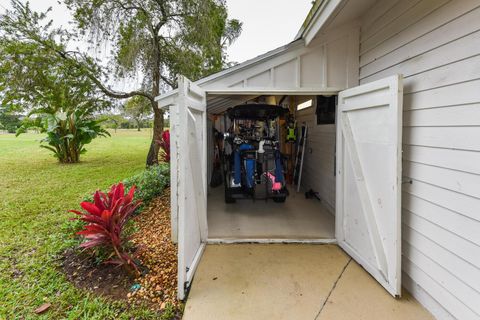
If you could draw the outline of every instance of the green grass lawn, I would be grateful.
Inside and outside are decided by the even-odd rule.
[[[43,136],[35,134],[25,134],[17,138],[13,135],[0,134],[0,319],[24,318],[47,319],[57,319],[61,318],[74,319],[146,318],[153,317],[148,310],[140,307],[126,310],[126,306],[119,303],[112,303],[76,289],[66,279],[60,270],[59,254],[69,245],[63,226],[66,220],[74,215],[66,211],[70,209],[78,209],[80,201],[84,195],[97,189],[102,189],[143,170],[150,140],[150,130],[145,129],[141,132],[130,130],[120,130],[109,138],[98,138],[86,147],[88,151],[83,155],[79,164],[62,165],[58,163],[47,150],[39,147],[39,141]],[[47,313],[38,316],[32,312],[45,302],[53,304]]]

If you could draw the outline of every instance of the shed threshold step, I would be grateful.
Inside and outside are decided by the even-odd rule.
[[[338,240],[334,239],[329,239],[323,238],[317,239],[313,238],[309,239],[284,238],[283,238],[207,238],[207,244],[224,244],[247,243],[272,244],[284,244],[288,243],[297,244],[336,244]]]

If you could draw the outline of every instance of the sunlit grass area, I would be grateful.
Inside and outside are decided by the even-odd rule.
[[[60,254],[69,244],[64,224],[67,219],[73,215],[66,210],[77,208],[84,195],[97,189],[104,189],[112,184],[139,172],[145,167],[145,160],[151,138],[151,130],[145,129],[140,132],[133,130],[119,130],[109,138],[99,138],[86,147],[88,151],[83,155],[79,164],[60,165],[48,150],[38,147],[42,135],[27,133],[16,138],[14,135],[0,134],[0,296],[0,319],[23,318],[57,319],[61,318],[76,319],[146,318],[155,317],[146,308],[136,307],[127,309],[125,304],[109,302],[78,290],[69,283],[61,272]],[[34,309],[47,302],[52,305],[47,312],[39,316],[34,314]]]

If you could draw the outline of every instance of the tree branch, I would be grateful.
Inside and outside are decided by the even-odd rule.
[[[49,42],[39,37],[32,36],[30,38],[45,47],[45,48],[54,52],[61,58],[70,62],[73,63],[76,68],[83,69],[86,73],[87,77],[106,95],[112,98],[121,99],[126,99],[135,96],[142,96],[148,99],[152,102],[154,102],[155,97],[150,94],[140,90],[135,90],[128,92],[119,92],[107,87],[102,81],[95,76],[93,70],[83,63],[77,59],[78,55],[83,56],[80,52],[76,51],[63,51],[56,47],[51,45]]]
[[[89,73],[87,73],[87,75],[91,81],[95,83],[100,90],[106,95],[113,98],[120,99],[125,99],[130,98],[134,96],[142,96],[148,99],[152,102],[154,102],[155,97],[145,92],[138,90],[136,90],[128,92],[118,92],[111,89],[107,87],[99,80],[95,77]]]
[[[175,85],[175,83],[166,77],[162,75],[160,75],[161,79],[173,89]]]

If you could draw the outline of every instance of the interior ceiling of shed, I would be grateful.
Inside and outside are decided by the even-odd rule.
[[[208,113],[215,114],[220,114],[228,109],[237,105],[242,104],[249,101],[259,97],[258,95],[217,95],[207,94],[207,109]]]

